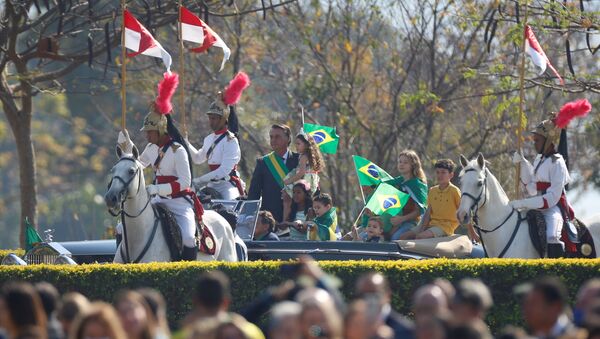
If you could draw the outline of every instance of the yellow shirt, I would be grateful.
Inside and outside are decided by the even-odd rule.
[[[461,194],[459,188],[449,182],[449,186],[443,190],[439,188],[439,185],[432,187],[429,191],[427,202],[430,209],[430,226],[436,226],[443,230],[448,235],[452,235],[459,224],[456,216],[456,212],[460,204]]]

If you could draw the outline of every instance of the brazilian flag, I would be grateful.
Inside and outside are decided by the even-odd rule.
[[[400,213],[406,204],[410,196],[407,194],[400,191],[394,187],[388,184],[382,183],[378,187],[367,203],[365,207],[371,210],[374,214],[379,215],[386,214],[394,216]]]
[[[390,180],[394,178],[380,167],[375,164],[369,160],[359,156],[353,155],[353,159],[355,164],[360,186],[365,186],[378,185],[382,181]]]
[[[319,125],[305,123],[303,126],[304,132],[311,136],[312,136],[316,143],[319,147],[322,153],[335,154],[337,151],[339,141],[339,137],[336,133],[336,131],[334,127],[323,126]]]
[[[32,249],[36,244],[43,242],[42,239],[35,229],[31,224],[28,219],[29,218],[25,218],[26,231],[25,234],[26,251],[28,251]]]

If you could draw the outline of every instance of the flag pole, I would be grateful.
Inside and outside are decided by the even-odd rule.
[[[300,105],[301,109],[301,113],[302,125],[302,129],[303,129],[305,122],[304,108],[303,105]]]
[[[125,17],[124,13],[126,8],[125,0],[121,0],[122,19],[121,28],[121,59],[122,63],[121,68],[121,88],[122,106],[121,125],[121,129],[124,130],[126,129],[126,58],[125,35]]]
[[[522,138],[523,128],[522,124],[523,120],[524,112],[524,82],[526,51],[527,38],[525,35],[525,28],[527,27],[528,13],[528,0],[525,0],[525,13],[523,21],[523,39],[521,55],[520,74],[520,86],[519,109],[519,114],[517,134],[517,152],[521,151],[523,142]],[[519,199],[520,181],[521,181],[520,174],[520,163],[517,163],[516,166],[515,195],[515,199]]]
[[[182,25],[181,16],[182,0],[178,0],[178,8],[179,12],[178,17],[179,17],[178,24],[179,51],[179,60],[180,66],[179,77],[181,85],[180,88],[180,109],[182,117],[182,126],[184,137],[188,137],[187,128],[186,117],[184,95],[185,91],[184,62],[184,49],[182,35]]]

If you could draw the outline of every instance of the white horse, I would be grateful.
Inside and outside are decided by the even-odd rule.
[[[526,258],[540,258],[539,253],[535,249],[530,239],[528,222],[524,212],[520,213],[509,205],[509,199],[498,181],[486,166],[486,162],[481,152],[476,159],[469,162],[462,154],[459,161],[463,167],[461,174],[461,202],[457,214],[458,220],[464,224],[468,223],[472,213],[478,217],[478,226],[484,247],[489,257]],[[600,224],[589,227],[594,243],[596,254],[600,253]]]
[[[126,154],[117,146],[117,154],[120,159],[111,170],[112,179],[105,197],[105,201],[111,213],[123,213],[123,240],[117,248],[114,259],[116,263],[135,262],[166,262],[171,260],[170,252],[164,236],[160,222],[156,217],[150,202],[151,197],[146,190],[142,164],[138,161],[139,152],[135,145],[131,154]],[[213,234],[216,245],[216,250],[214,256],[199,252],[196,260],[207,261],[217,260],[228,261],[237,261],[233,230],[226,220],[214,211],[206,210],[203,216],[203,221]]]

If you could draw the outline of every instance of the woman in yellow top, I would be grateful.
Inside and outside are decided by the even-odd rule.
[[[460,204],[461,194],[460,189],[450,182],[454,175],[455,163],[449,159],[443,159],[437,161],[434,166],[438,185],[432,187],[429,191],[427,201],[428,207],[424,215],[422,223],[401,236],[400,240],[417,239],[423,239],[448,236],[453,235],[459,224],[458,220],[456,216],[456,212]],[[468,227],[469,237],[473,239],[478,238],[471,224]]]

